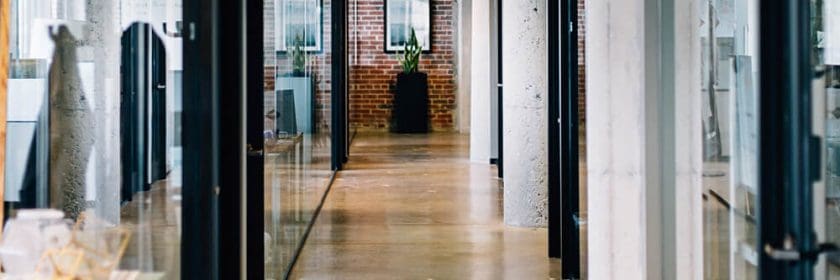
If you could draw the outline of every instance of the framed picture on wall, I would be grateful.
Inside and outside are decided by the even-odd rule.
[[[321,52],[323,48],[323,0],[270,0],[275,2],[275,46],[277,46],[277,51],[282,53],[290,51],[299,46],[306,52]]]
[[[410,36],[412,27],[415,30],[417,38],[424,52],[430,52],[432,44],[431,35],[432,26],[431,25],[431,0],[385,0],[385,52],[396,52],[404,50],[404,47]]]

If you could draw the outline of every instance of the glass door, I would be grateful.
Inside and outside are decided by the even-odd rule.
[[[814,133],[825,139],[821,147],[822,161],[820,172],[822,180],[815,183],[813,198],[814,231],[819,241],[834,244],[840,244],[840,2],[825,0],[812,0],[810,4],[809,31],[811,47],[810,61],[814,72],[812,83]],[[840,254],[830,254],[819,259],[814,274],[816,279],[833,279],[840,278]]]
[[[701,1],[697,7],[700,39],[700,74],[702,115],[703,159],[704,259],[704,279],[756,279],[758,265],[756,231],[757,224],[756,201],[759,185],[759,92],[757,83],[759,74],[758,61],[758,0],[708,0]]]
[[[704,279],[832,279],[839,276],[835,258],[821,254],[834,249],[839,219],[835,155],[840,117],[834,90],[838,83],[835,67],[835,45],[840,36],[830,34],[837,27],[832,20],[836,4],[822,0],[761,2],[757,0],[709,0],[699,4],[701,40],[704,174]]]
[[[344,57],[333,50],[338,46],[341,53],[344,49],[341,41],[333,41],[336,21],[343,21],[343,14],[336,17],[333,10],[341,4],[331,0],[267,0],[263,2],[262,32],[265,38],[262,63],[265,73],[262,78],[263,92],[251,92],[249,97],[263,102],[252,108],[261,108],[259,115],[252,115],[248,121],[260,128],[264,155],[263,170],[264,222],[265,257],[263,265],[266,279],[278,279],[286,277],[294,264],[334,174],[333,168],[339,165],[333,156],[333,152],[342,153],[341,149],[334,149],[333,133],[341,127],[334,119],[335,101],[333,97],[341,93],[334,91],[333,82],[340,87],[344,82],[340,76],[344,71],[334,71],[334,65]]]

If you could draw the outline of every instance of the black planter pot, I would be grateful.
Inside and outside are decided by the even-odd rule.
[[[428,76],[424,73],[417,72],[413,73],[399,73],[397,76],[397,81],[393,105],[392,119],[394,132],[403,133],[425,133],[429,131],[429,108],[428,85]]]

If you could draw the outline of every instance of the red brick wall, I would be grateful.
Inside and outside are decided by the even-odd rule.
[[[349,44],[350,60],[349,95],[350,114],[349,119],[351,126],[361,130],[386,130],[390,128],[394,85],[397,73],[402,71],[395,54],[384,53],[384,0],[359,0],[349,3]],[[430,115],[432,128],[437,131],[450,131],[454,129],[454,121],[456,93],[455,60],[454,48],[456,32],[454,16],[456,5],[452,0],[432,0],[432,53],[422,54],[419,70],[429,75]]]

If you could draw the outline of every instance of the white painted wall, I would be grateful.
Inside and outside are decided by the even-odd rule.
[[[491,84],[493,73],[491,69],[492,54],[491,49],[491,15],[492,11],[491,1],[472,1],[471,29],[470,70],[470,161],[481,163],[489,163],[491,138],[491,100],[496,94]]]

